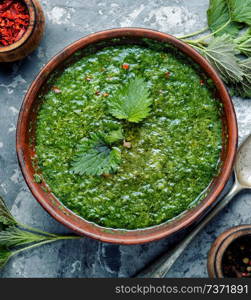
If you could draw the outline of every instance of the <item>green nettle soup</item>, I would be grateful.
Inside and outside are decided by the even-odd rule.
[[[43,179],[57,198],[67,207],[81,217],[105,227],[127,229],[143,228],[163,223],[177,216],[196,204],[205,197],[205,191],[218,171],[222,142],[221,104],[214,97],[215,89],[211,81],[187,58],[170,47],[146,43],[145,45],[122,45],[106,46],[97,50],[89,49],[60,73],[54,75],[49,82],[50,89],[42,96],[42,104],[38,114],[36,133],[36,148],[38,169],[34,179],[39,182]],[[118,93],[125,95],[122,101],[129,101],[124,107],[128,108],[129,102],[134,100],[123,87],[131,88],[131,95],[137,94],[151,98],[147,116],[137,122],[129,121],[124,118],[114,117],[109,108],[109,102],[116,100]],[[85,157],[86,169],[82,172],[73,168],[76,157],[81,157],[81,151],[86,151],[89,146],[94,148],[91,150],[110,158],[101,162],[115,165],[101,175],[103,168],[97,175],[93,169],[100,167],[99,157],[88,161],[89,153]],[[100,142],[100,135],[111,131],[122,136],[114,142]],[[135,78],[140,78],[137,89],[129,86]],[[139,104],[138,110],[143,109]]]

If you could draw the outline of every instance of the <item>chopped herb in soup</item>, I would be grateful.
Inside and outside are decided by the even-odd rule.
[[[163,223],[179,215],[194,205],[205,196],[205,191],[217,173],[222,144],[222,125],[220,115],[220,103],[214,98],[214,86],[197,68],[179,53],[158,48],[135,45],[108,46],[80,57],[77,62],[70,64],[62,73],[55,76],[50,80],[50,90],[43,96],[43,101],[38,116],[36,132],[36,148],[39,178],[43,178],[57,198],[67,207],[81,217],[105,227],[128,229],[143,228]]]

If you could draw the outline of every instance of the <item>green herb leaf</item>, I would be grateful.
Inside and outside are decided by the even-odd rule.
[[[251,98],[251,58],[247,58],[249,59],[240,60],[239,63],[244,75],[243,76],[243,81],[242,81],[240,85],[239,83],[236,87],[240,96],[244,98]]]
[[[8,261],[11,256],[12,256],[12,252],[2,247],[0,247],[0,268],[4,267]]]
[[[8,262],[9,258],[19,252],[36,247],[46,243],[50,243],[55,241],[67,239],[76,239],[81,237],[75,236],[61,236],[53,234],[48,233],[38,229],[32,228],[26,225],[18,223],[11,214],[6,205],[3,199],[0,196],[0,268],[4,267],[7,262]],[[23,246],[19,250],[12,252],[9,248],[18,246]],[[20,228],[25,228],[29,230],[27,231]]]
[[[122,88],[112,97],[108,103],[110,112],[115,118],[128,120],[130,122],[138,123],[148,116],[151,110],[152,99],[149,96],[149,90],[146,82],[141,77],[136,77],[135,79],[131,79],[127,85]]]
[[[228,3],[230,8],[230,12],[232,20],[237,22],[244,23],[251,25],[251,0],[227,0]]]
[[[214,32],[223,27],[227,22],[231,20],[229,8],[226,0],[210,0],[209,8],[207,12],[208,24],[208,25],[212,32]],[[215,34],[215,36],[219,36],[225,33],[230,35],[234,37],[238,34],[240,28],[240,24],[231,21],[228,25],[221,30]]]
[[[0,246],[5,247],[11,247],[20,246],[28,244],[40,242],[44,240],[48,239],[48,237],[41,235],[36,234],[31,232],[22,230],[14,226],[12,226],[3,231],[0,232]]]
[[[243,73],[237,59],[236,54],[235,44],[232,39],[229,35],[224,34],[224,35],[212,39],[207,48],[203,48],[202,52],[206,57],[212,65],[219,73],[225,82],[240,82],[243,77]]]
[[[240,38],[235,39],[237,46],[236,46],[238,50],[239,51],[243,54],[249,57],[250,55],[251,57],[251,27],[249,27],[248,30],[246,30],[244,34],[239,37]]]
[[[11,214],[4,201],[1,196],[0,199],[0,231],[2,226],[2,228],[3,228],[7,226],[16,225],[17,223],[17,222]]]
[[[111,144],[115,143],[123,139],[124,137],[123,138],[123,133],[121,128],[120,128],[116,130],[114,130],[110,132],[104,136],[104,139],[106,143]]]
[[[81,175],[85,174],[88,175],[99,175],[112,173],[116,171],[121,160],[121,153],[119,148],[115,147],[111,147],[105,140],[105,135],[100,133],[95,134],[93,133],[89,139],[84,140],[80,146],[79,145],[78,153],[72,165],[72,169],[73,173]]]

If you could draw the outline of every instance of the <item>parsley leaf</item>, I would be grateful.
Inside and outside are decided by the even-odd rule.
[[[72,165],[72,172],[76,174],[83,175],[83,174],[90,175],[97,175],[108,174],[116,171],[121,160],[121,154],[120,149],[116,147],[112,147],[107,143],[105,134],[93,133],[89,139],[85,139],[79,147],[78,152],[76,156]],[[113,134],[113,136],[110,140],[115,141],[114,137],[117,134]]]
[[[207,48],[202,48],[202,52],[216,70],[218,71],[225,82],[240,82],[243,77],[243,73],[239,65],[237,57],[235,55],[236,53],[235,44],[232,39],[229,35],[224,34],[224,35],[212,39]]]
[[[132,79],[113,96],[108,103],[109,108],[109,112],[116,118],[121,119],[125,119],[130,122],[138,123],[144,119],[148,116],[151,110],[152,99],[149,95],[149,90],[147,84],[142,77],[137,77]]]
[[[241,23],[245,23],[249,25],[251,25],[251,0],[227,0],[228,4],[229,4],[231,16],[233,21],[239,22]]]
[[[221,28],[226,23],[231,20],[229,7],[228,6],[226,0],[210,0],[209,8],[207,12],[208,24],[208,25],[212,32],[214,32]],[[235,37],[238,33],[241,25],[235,22],[229,22],[229,24],[221,30],[219,32],[215,33],[215,36],[219,36],[225,33]]]

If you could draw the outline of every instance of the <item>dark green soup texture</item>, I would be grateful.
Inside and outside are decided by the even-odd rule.
[[[44,180],[54,194],[66,207],[87,220],[108,228],[132,229],[143,228],[159,224],[172,219],[196,204],[205,197],[205,191],[215,175],[217,175],[222,144],[222,124],[220,116],[221,106],[214,96],[214,88],[211,82],[190,63],[187,59],[171,50],[135,45],[108,46],[80,57],[77,61],[71,64],[62,72],[50,80],[50,88],[43,97],[43,101],[39,111],[36,130],[36,149],[38,165],[38,171],[35,177],[36,181]],[[109,176],[91,176],[74,174],[70,169],[80,141],[91,134],[104,131],[106,127],[115,124],[121,124],[126,142],[131,142],[131,148],[125,147],[122,140],[119,146],[123,160],[116,173]],[[142,76],[148,85],[153,102],[151,112],[147,118],[138,124],[115,119],[108,111],[109,98],[132,78]]]

